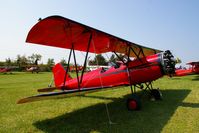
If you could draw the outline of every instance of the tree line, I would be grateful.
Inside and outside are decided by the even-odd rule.
[[[29,67],[37,65],[39,66],[41,71],[51,71],[53,66],[55,65],[55,62],[53,58],[48,58],[47,62],[46,64],[40,63],[37,62],[41,62],[42,58],[42,55],[38,54],[33,54],[29,56],[23,55],[17,55],[15,59],[6,58],[5,61],[0,61],[0,67],[8,67],[12,68],[17,71],[22,71],[26,70],[27,67]],[[121,59],[112,54],[110,58],[109,59],[105,59],[105,57],[100,54],[98,54],[98,56],[97,54],[93,60],[89,60],[88,63],[90,65],[108,65],[108,62],[115,62]],[[61,59],[60,62],[62,65],[67,66],[67,61],[65,59]],[[121,58],[124,56],[120,54],[119,57]],[[71,64],[69,65],[73,65],[75,64]]]
[[[51,71],[52,66],[55,64],[55,63],[53,58],[49,58],[46,64],[40,63],[39,65],[38,62],[42,60],[42,55],[38,54],[33,54],[29,56],[23,55],[16,55],[18,56],[14,59],[6,58],[5,61],[0,61],[0,67],[4,67],[11,68],[14,70],[18,71],[22,71],[26,70],[26,68],[37,65],[40,67],[41,71]]]
[[[117,63],[115,62],[119,61],[124,58],[124,55],[120,54],[119,53],[118,57],[113,54],[111,55],[109,59],[105,59],[105,57],[100,54],[98,54],[98,56],[97,54],[93,60],[89,60],[89,63],[87,64],[92,65],[106,65],[104,66],[108,65],[109,62]]]

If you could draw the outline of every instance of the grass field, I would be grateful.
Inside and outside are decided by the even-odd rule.
[[[24,97],[37,94],[36,89],[46,87],[50,82],[52,77],[51,73],[42,73],[38,74],[24,73],[14,73],[12,74],[0,74],[0,132],[5,133],[22,133],[43,132],[54,133],[58,132],[77,133],[99,132],[106,133],[110,132],[113,133],[157,133],[161,132],[168,133],[199,133],[199,76],[195,75],[184,77],[170,79],[165,77],[154,82],[154,87],[159,87],[162,91],[164,99],[161,101],[151,101],[146,98],[148,97],[142,97],[142,110],[140,111],[131,112],[126,109],[126,100],[130,93],[130,89],[127,87],[122,87],[119,89],[103,91],[89,94],[83,96],[79,96],[61,99],[42,101],[19,105],[16,104],[17,100]],[[111,119],[116,124],[109,125],[105,107],[105,103],[107,103]]]

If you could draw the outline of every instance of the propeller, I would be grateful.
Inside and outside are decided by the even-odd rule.
[[[175,66],[177,62],[173,55],[172,54],[169,50],[165,50],[167,51],[163,52],[163,56],[162,54],[163,60],[163,69],[165,73],[166,74],[171,75],[175,73]]]

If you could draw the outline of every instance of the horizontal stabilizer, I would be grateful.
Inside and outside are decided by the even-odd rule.
[[[49,88],[45,88],[39,89],[36,91],[41,92],[51,92],[57,89],[56,87],[51,87]]]

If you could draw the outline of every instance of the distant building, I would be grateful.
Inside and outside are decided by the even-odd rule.
[[[102,67],[105,69],[108,69],[112,66],[108,66],[96,65],[91,65],[87,66],[87,71],[92,71]]]

